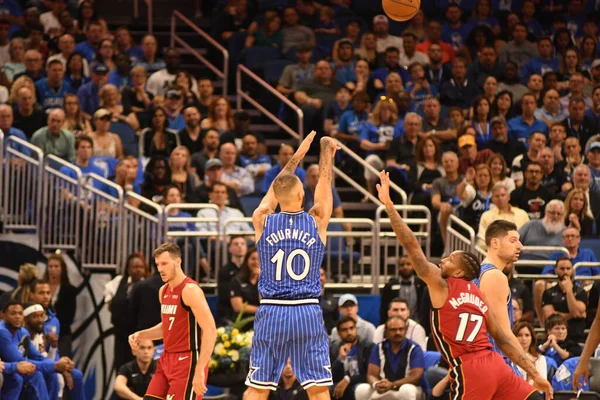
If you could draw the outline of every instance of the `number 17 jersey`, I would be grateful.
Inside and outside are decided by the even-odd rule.
[[[283,212],[268,215],[265,219],[264,230],[257,244],[261,270],[258,283],[259,294],[263,300],[280,300],[287,301],[311,299],[317,299],[321,293],[320,270],[325,250],[325,246],[320,238],[316,221],[313,216],[303,210],[295,213]]]
[[[492,346],[487,337],[487,316],[488,308],[478,287],[471,282],[456,278],[447,278],[449,292],[446,301],[442,307],[431,311],[431,321],[432,333],[439,351],[451,367],[458,366],[461,362],[460,358],[468,354],[472,355],[482,351],[492,351]]]

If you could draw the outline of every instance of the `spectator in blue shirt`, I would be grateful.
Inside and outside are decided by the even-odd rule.
[[[394,47],[388,47],[385,51],[383,57],[384,67],[379,68],[374,71],[371,77],[375,88],[380,90],[384,88],[384,83],[389,73],[394,72],[399,74],[404,84],[412,80],[406,70],[399,64],[400,52],[398,48]]]
[[[286,144],[282,144],[279,150],[278,155],[278,163],[266,171],[263,183],[263,193],[266,193],[277,176],[283,169],[283,168],[289,161],[292,157],[295,151],[293,147]],[[302,167],[297,167],[294,173],[300,180],[304,184],[306,175],[306,171]]]
[[[425,77],[425,71],[423,65],[417,62],[415,62],[408,67],[408,71],[411,76],[412,81],[406,84],[405,90],[410,93],[411,99],[410,111],[416,112],[421,109],[426,98],[430,96],[434,96],[437,97],[438,93],[437,88],[433,85],[431,85]]]
[[[143,66],[146,70],[149,76],[154,73],[165,68],[166,64],[164,60],[157,57],[158,45],[156,40],[153,35],[147,35],[142,38],[141,45],[142,55],[135,62],[134,66]]]
[[[452,45],[455,51],[459,51],[466,45],[466,41],[472,29],[472,25],[469,23],[463,23],[461,19],[462,17],[461,7],[457,4],[449,4],[445,14],[447,22],[442,25],[442,39],[443,41]]]
[[[126,88],[132,86],[130,74],[131,68],[131,60],[125,53],[120,53],[115,56],[115,62],[116,68],[112,71],[110,73],[108,77],[108,82],[114,85],[121,91]]]
[[[254,179],[255,185],[254,193],[261,193],[263,186],[263,180],[266,173],[273,165],[273,159],[268,155],[262,152],[260,143],[258,136],[248,131],[242,138],[242,148],[239,157],[241,166],[247,170],[251,174]]]
[[[179,204],[183,203],[181,192],[177,186],[173,185],[168,185],[163,191],[163,202],[165,207],[171,204]],[[196,225],[192,222],[169,222],[168,227],[168,231],[196,231]],[[192,218],[192,215],[177,208],[172,208],[164,214],[165,222],[167,218]]]
[[[10,36],[19,30],[20,26],[22,26],[24,22],[23,11],[18,1],[14,0],[4,0],[0,2],[0,14],[3,19],[10,23]]]
[[[86,34],[87,40],[79,43],[75,48],[75,52],[82,54],[85,59],[90,63],[94,60],[99,44],[101,40],[102,29],[101,24],[95,21],[91,21],[87,27]]]
[[[117,28],[115,32],[115,40],[117,47],[119,53],[127,55],[131,62],[131,63],[135,63],[138,59],[142,57],[142,51],[140,46],[135,45],[130,31],[126,26],[122,26]]]
[[[396,391],[397,395],[392,398],[411,399],[421,399],[422,392],[421,383],[425,365],[424,354],[419,345],[406,338],[406,331],[407,325],[406,321],[399,317],[390,317],[386,323],[386,329],[387,339],[373,347],[369,361],[367,377],[367,382],[356,387],[355,394],[356,398],[364,399],[371,398],[372,394],[376,393],[381,396],[390,391]]]
[[[508,123],[509,136],[511,140],[518,140],[524,143],[527,148],[528,146],[528,139],[532,132],[541,132],[548,137],[548,126],[542,121],[535,118],[534,114],[537,108],[537,105],[535,97],[532,93],[526,93],[522,98],[521,105],[522,109],[522,113],[520,116],[510,119]]]
[[[27,138],[22,130],[12,127],[13,121],[13,109],[8,105],[0,105],[0,128],[4,133],[4,154],[6,153],[6,149],[9,145],[13,149],[25,155],[30,156],[31,152],[29,148],[22,144],[12,141],[9,142],[8,138],[12,136],[27,142]]]
[[[559,59],[553,56],[553,45],[551,39],[548,37],[540,37],[537,42],[538,57],[531,58],[522,68],[520,74],[522,83],[525,84],[529,81],[529,77],[533,74],[539,74],[542,76],[547,72],[554,72],[558,71],[560,62]]]
[[[168,128],[175,131],[180,131],[186,127],[182,111],[183,107],[184,97],[182,90],[176,86],[170,86],[165,93],[165,102],[163,107],[166,113],[168,120]]]
[[[594,253],[591,249],[584,248],[580,248],[581,235],[577,229],[573,228],[566,228],[562,234],[564,247],[569,251],[569,256],[574,267],[579,262],[596,262],[598,261]],[[600,275],[600,268],[596,267],[591,267],[583,266],[575,269],[575,276],[593,276]],[[550,255],[549,260],[551,261],[555,261],[564,256],[564,252],[555,252]],[[549,265],[542,270],[542,274],[547,275],[553,274],[555,266]]]
[[[356,80],[356,75],[354,71],[354,45],[350,39],[344,38],[339,41],[338,50],[338,60],[332,63],[332,67],[336,81],[344,85],[349,82],[352,82]]]
[[[344,86],[340,86],[336,91],[335,97],[335,101],[329,105],[325,111],[325,115],[324,130],[325,134],[330,135],[337,130],[339,121],[343,113],[353,108],[350,102],[351,98],[351,93],[348,87]]]
[[[99,108],[100,104],[99,90],[103,85],[107,83],[109,70],[106,65],[98,63],[92,63],[91,68],[91,81],[81,86],[77,92],[78,98],[79,98],[82,112],[90,119],[94,112]]]
[[[76,138],[75,143],[76,158],[73,164],[78,167],[83,177],[92,173],[96,174],[101,177],[106,177],[104,171],[98,166],[91,162],[94,144],[93,140],[88,135],[83,135]],[[69,177],[75,180],[79,179],[76,169],[65,166],[61,166],[59,171],[60,173]],[[94,187],[107,193],[107,189],[106,185],[95,179],[93,182]]]
[[[47,71],[47,77],[39,80],[35,83],[37,99],[45,111],[54,108],[64,108],[64,96],[69,93],[74,93],[69,82],[64,79],[64,67],[61,61],[56,59],[49,62],[46,69]]]

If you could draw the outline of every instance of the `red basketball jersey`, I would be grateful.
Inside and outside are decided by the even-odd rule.
[[[466,280],[455,278],[446,278],[449,289],[448,297],[443,307],[431,311],[431,322],[432,332],[438,349],[450,366],[457,366],[460,362],[459,358],[469,354],[493,350],[487,335],[487,314],[488,308],[478,287],[474,284]]]
[[[187,283],[198,285],[193,279],[186,277],[183,282],[173,289],[169,285],[165,285],[162,295],[161,304],[161,314],[163,334],[164,350],[166,352],[174,353],[181,352],[195,351],[200,350],[201,330],[193,313],[189,307],[184,304],[182,297],[182,291]]]

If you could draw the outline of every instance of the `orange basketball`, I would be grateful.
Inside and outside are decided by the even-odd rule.
[[[420,8],[421,0],[382,0],[382,5],[384,10],[388,17],[396,21],[406,21],[411,19],[416,15]]]

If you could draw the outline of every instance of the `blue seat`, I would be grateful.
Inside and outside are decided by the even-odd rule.
[[[137,157],[138,157],[139,149],[138,144],[136,143],[130,143],[123,146],[123,150],[125,155],[131,155]]]
[[[237,63],[241,55],[245,48],[245,41],[247,36],[247,32],[236,32],[229,38],[228,45],[228,49],[230,57],[230,61]]]
[[[273,60],[265,64],[263,68],[264,76],[265,81],[272,85],[276,84],[281,76],[286,66],[292,63],[290,60],[284,59],[279,60]]]
[[[352,257],[354,263],[358,262],[360,258],[360,253],[353,251],[346,251],[347,247],[346,245],[345,238],[336,237],[332,237],[328,242],[328,249],[331,253],[332,260],[336,260],[341,258],[343,262],[349,262]],[[328,231],[338,232],[342,232],[343,228],[341,224],[334,223],[330,223],[328,227]]]
[[[600,239],[596,238],[582,238],[580,244],[580,248],[586,248],[592,250],[596,256],[597,259],[600,260]]]
[[[122,143],[124,146],[128,144],[135,143],[137,142],[137,138],[135,132],[131,127],[131,126],[125,123],[117,122],[112,122],[110,125],[109,131],[118,135],[121,139]]]
[[[424,371],[426,371],[432,367],[437,366],[441,358],[441,353],[434,351],[424,351]],[[430,394],[432,389],[426,379],[425,372],[422,379],[422,386],[425,393]]]
[[[249,195],[251,196],[245,196],[240,198],[240,202],[242,206],[245,215],[248,216],[252,216],[252,215],[254,211],[259,205],[262,199],[262,197],[253,196]]]
[[[253,46],[255,47],[248,48],[243,51],[242,56],[245,65],[250,69],[254,70],[258,70],[262,69],[265,64],[274,60],[280,59],[281,55],[279,50],[273,47],[265,46]]]
[[[325,34],[316,34],[316,48],[323,54],[329,56],[332,54],[333,46],[337,40],[341,39],[341,36],[337,35]]]

